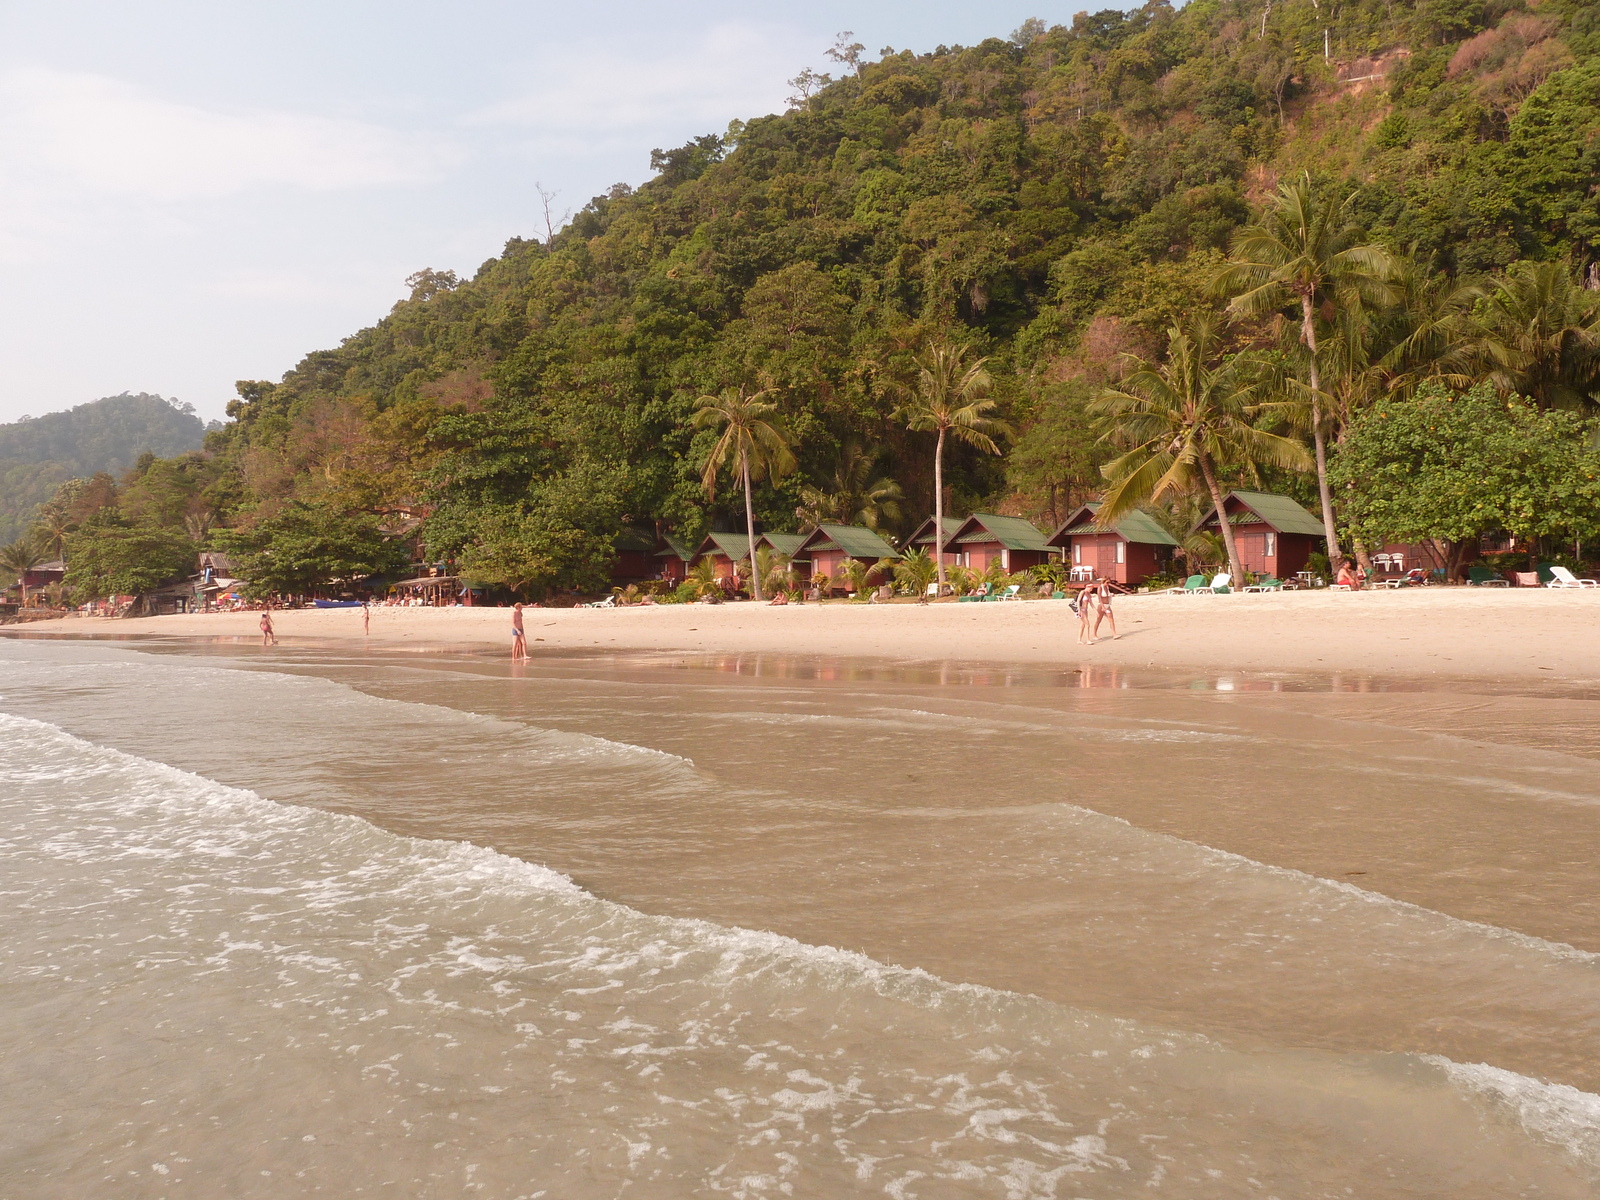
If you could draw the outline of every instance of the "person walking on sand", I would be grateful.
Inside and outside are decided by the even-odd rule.
[[[1111,581],[1102,579],[1094,590],[1097,608],[1091,640],[1097,637],[1102,621],[1109,619],[1111,628],[1112,640],[1119,640],[1120,635],[1117,630],[1112,605]]]
[[[263,611],[259,624],[263,637],[263,648],[276,645],[277,641],[270,612]]]
[[[513,605],[512,626],[512,642],[511,657],[513,661],[524,661],[527,657],[524,626],[523,621],[523,605],[519,602]]]
[[[370,635],[370,606],[368,601],[363,600],[362,606],[363,616],[363,631],[365,636]]]
[[[1095,588],[1091,585],[1081,589],[1071,604],[1079,619],[1078,644],[1083,645],[1093,644],[1090,635],[1090,627],[1092,616],[1097,608]]]

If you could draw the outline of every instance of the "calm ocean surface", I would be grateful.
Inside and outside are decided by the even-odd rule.
[[[908,668],[773,658],[548,658],[527,666],[465,656],[0,640],[0,1135],[0,1198],[26,1198],[858,1196],[1044,1198],[1596,1197],[1600,1181],[1600,699],[1364,686],[1346,681]]]

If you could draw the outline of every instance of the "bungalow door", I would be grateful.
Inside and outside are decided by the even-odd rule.
[[[1116,539],[1107,537],[1098,540],[1096,544],[1096,578],[1116,580],[1117,576],[1118,544]]]
[[[1235,539],[1242,567],[1246,570],[1259,574],[1266,572],[1266,536],[1264,532],[1236,532]]]

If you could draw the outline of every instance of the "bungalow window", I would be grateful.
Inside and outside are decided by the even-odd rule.
[[[1264,551],[1267,556],[1274,556],[1276,553],[1276,536],[1275,532],[1269,531],[1265,533],[1265,540]]]
[[[1075,540],[1072,544],[1073,563],[1081,565],[1082,561],[1082,545]]]
[[[1115,562],[1120,565],[1125,563],[1125,543],[1118,541],[1115,546]]]

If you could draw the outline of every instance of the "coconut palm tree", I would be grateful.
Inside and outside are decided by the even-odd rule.
[[[805,486],[801,490],[802,506],[798,514],[802,520],[815,524],[834,522],[877,529],[883,520],[898,521],[903,493],[897,482],[887,476],[873,477],[881,452],[867,450],[858,439],[848,438],[841,446],[833,476],[824,487]]]
[[[21,592],[21,602],[24,607],[27,601],[26,574],[46,561],[47,549],[40,539],[27,536],[0,547],[0,568],[15,573]]]
[[[1001,452],[994,438],[1011,433],[1010,427],[994,415],[996,404],[986,396],[993,382],[984,367],[985,358],[968,362],[966,348],[945,343],[932,347],[917,359],[919,373],[917,394],[900,411],[911,432],[936,432],[934,485],[935,498],[935,562],[941,587],[947,579],[943,557],[943,513],[942,456],[948,436],[994,455]]]
[[[741,478],[744,493],[750,561],[754,562],[756,554],[753,511],[752,479],[769,473],[774,479],[793,469],[795,462],[786,433],[776,418],[777,406],[766,400],[767,390],[748,394],[741,387],[724,389],[719,395],[700,396],[693,422],[696,428],[721,430],[721,434],[707,455],[702,478],[708,500],[715,496],[718,471],[731,462]],[[751,579],[754,599],[763,599],[760,576]]]
[[[1278,405],[1261,402],[1262,381],[1235,362],[1216,363],[1220,353],[1220,322],[1207,312],[1168,330],[1168,355],[1160,366],[1130,357],[1130,369],[1119,388],[1103,388],[1089,404],[1104,438],[1125,452],[1102,470],[1111,482],[1096,520],[1110,523],[1142,504],[1159,502],[1204,488],[1217,513],[1230,571],[1236,580],[1244,578],[1231,524],[1226,519],[1219,475],[1225,469],[1266,465],[1306,470],[1311,462],[1301,442],[1257,428],[1255,420]]]
[[[1580,408],[1600,402],[1600,293],[1588,291],[1563,262],[1523,262],[1515,263],[1489,292],[1481,312],[1474,348],[1478,360],[1499,389],[1525,395],[1549,407]]]
[[[1326,436],[1322,420],[1324,403],[1317,336],[1317,316],[1355,298],[1379,304],[1392,302],[1395,293],[1389,283],[1395,267],[1389,252],[1376,245],[1358,243],[1359,231],[1348,211],[1349,191],[1318,187],[1307,171],[1284,183],[1257,221],[1234,234],[1229,259],[1212,283],[1219,294],[1231,295],[1230,311],[1253,316],[1292,306],[1298,307],[1310,395],[1311,425],[1320,498],[1330,560],[1341,560],[1327,470]]]
[[[937,571],[932,559],[923,550],[910,550],[893,567],[893,576],[896,582],[909,593],[925,601],[928,585],[934,581]]]

